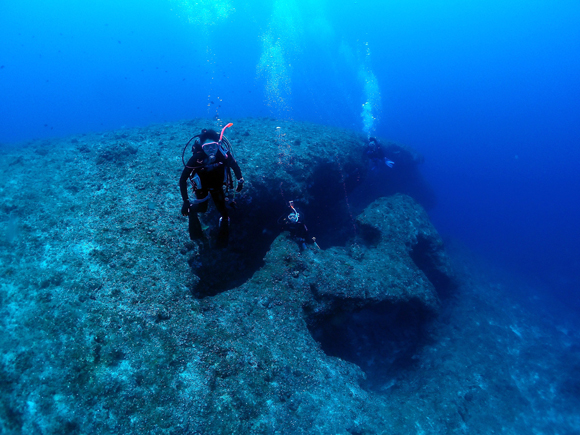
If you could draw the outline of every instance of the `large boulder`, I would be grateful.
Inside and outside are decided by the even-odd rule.
[[[265,259],[265,266],[248,282],[247,287],[264,285],[268,288],[275,282],[275,294],[280,298],[299,299],[309,331],[327,353],[355,363],[367,372],[367,386],[374,388],[385,383],[391,370],[411,357],[422,343],[430,320],[438,313],[442,301],[455,286],[452,269],[441,239],[422,208],[407,195],[397,195],[387,198],[380,198],[364,210],[355,220],[359,235],[347,246],[321,250],[314,246],[304,250],[286,233],[279,236],[273,243]]]

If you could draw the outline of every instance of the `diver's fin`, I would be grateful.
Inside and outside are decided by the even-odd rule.
[[[218,249],[223,249],[228,246],[229,232],[229,217],[226,221],[221,217],[219,223],[219,228],[215,246]]]

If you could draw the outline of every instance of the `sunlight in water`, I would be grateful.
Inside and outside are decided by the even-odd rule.
[[[265,87],[266,101],[268,106],[280,112],[290,109],[288,100],[291,92],[291,80],[285,54],[280,39],[275,40],[268,33],[262,37],[263,50],[257,68],[258,74],[265,79]]]
[[[188,20],[191,24],[202,25],[211,25],[224,20],[228,18],[231,13],[235,10],[230,0],[173,0],[173,3],[178,6],[178,14]]]
[[[371,67],[370,58],[371,54],[368,42],[354,50],[347,42],[341,41],[338,52],[345,63],[358,78],[358,82],[362,84],[362,110],[360,114],[363,124],[363,130],[369,137],[373,135],[382,109],[382,99],[378,80]]]
[[[359,77],[363,83],[365,102],[362,107],[363,107],[361,114],[363,122],[363,130],[369,137],[373,134],[378,116],[381,110],[381,96],[378,81],[374,73],[368,69],[363,67],[359,72]]]
[[[278,115],[287,114],[291,111],[292,60],[301,54],[306,43],[310,46],[327,44],[333,37],[334,31],[325,14],[325,0],[275,0],[267,31],[261,36],[262,46],[262,53],[257,66],[257,72],[259,77],[265,80],[265,97],[267,105]]]
[[[279,115],[290,110],[291,78],[291,63],[289,59],[297,49],[299,37],[301,30],[299,9],[295,1],[287,1],[277,0],[274,5],[268,31],[262,37],[262,53],[257,66],[257,75],[265,80],[265,97],[267,105]]]

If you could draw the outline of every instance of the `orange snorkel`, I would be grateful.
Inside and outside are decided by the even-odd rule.
[[[233,123],[229,123],[225,126],[224,126],[221,132],[219,141],[221,142],[224,134],[225,130],[230,127],[233,126]]]
[[[288,220],[289,220],[294,223],[296,223],[299,221],[300,215],[296,209],[294,207],[293,201],[289,201],[289,205],[293,212],[288,215]]]

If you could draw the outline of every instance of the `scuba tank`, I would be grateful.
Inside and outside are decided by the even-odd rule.
[[[184,167],[188,167],[184,157],[185,157],[185,151],[191,142],[194,141],[191,149],[194,154],[196,146],[200,146],[209,159],[209,161],[203,164],[212,164],[215,160],[216,155],[218,151],[227,159],[230,153],[234,159],[231,142],[224,135],[225,130],[233,125],[233,123],[228,123],[221,131],[220,135],[218,140],[213,142],[201,143],[201,139],[209,130],[203,129],[201,133],[192,137],[184,146],[182,153],[182,162]],[[231,174],[231,168],[226,165],[225,169],[224,184],[226,187],[226,191],[234,187],[233,182],[233,178]],[[190,177],[193,190],[201,189],[201,181],[195,170]],[[193,167],[189,167],[190,169],[198,169]]]

